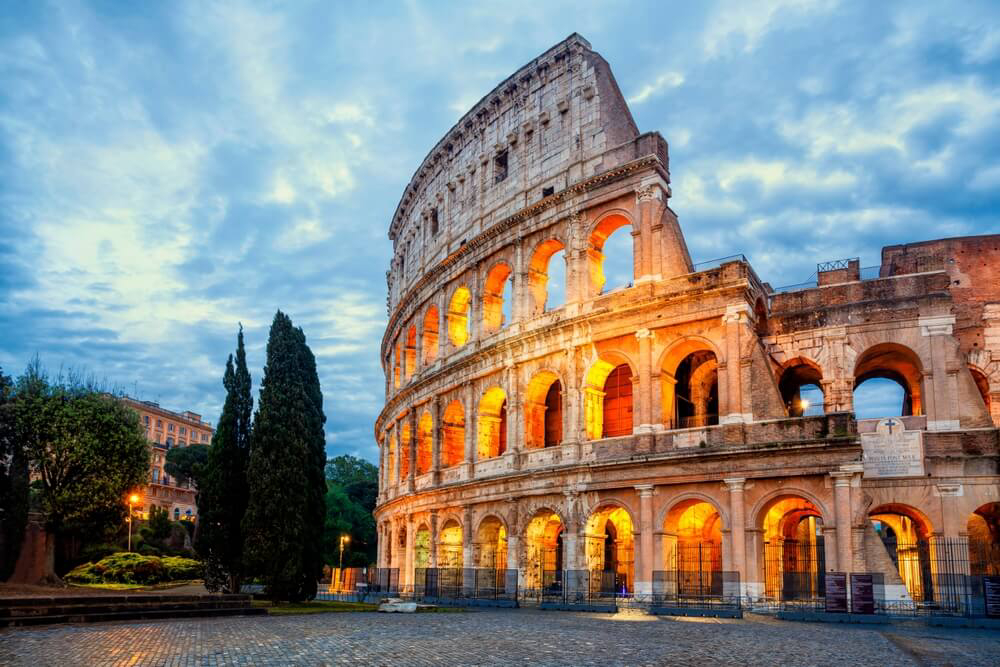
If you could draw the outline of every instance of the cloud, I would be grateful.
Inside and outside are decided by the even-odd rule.
[[[676,72],[667,72],[657,77],[652,83],[644,85],[638,92],[627,100],[629,104],[640,104],[646,101],[651,97],[669,88],[675,88],[680,86],[684,83],[684,78],[683,74]]]

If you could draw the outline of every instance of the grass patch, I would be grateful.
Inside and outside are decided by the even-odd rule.
[[[378,605],[352,602],[315,600],[307,602],[293,603],[280,603],[274,604],[266,600],[253,600],[252,605],[256,607],[267,608],[269,615],[292,615],[326,613],[347,612],[375,612]]]
[[[70,583],[69,586],[72,587],[116,591],[156,591],[165,590],[193,584],[201,584],[203,580],[197,579],[195,580],[183,580],[167,582],[153,585],[109,582],[97,583]]]
[[[149,588],[147,586],[140,584],[110,583],[76,583],[74,584],[70,584],[71,587],[76,587],[92,589],[109,590],[115,591],[126,590],[137,590]]]

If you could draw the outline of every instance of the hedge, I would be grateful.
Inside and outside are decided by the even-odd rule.
[[[75,568],[63,577],[67,582],[81,584],[107,583],[150,584],[172,581],[198,579],[202,577],[202,564],[196,560],[179,557],[162,557],[125,552],[119,552],[102,559],[95,563],[86,563]]]

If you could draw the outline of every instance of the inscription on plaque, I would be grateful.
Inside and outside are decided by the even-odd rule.
[[[827,572],[825,582],[825,611],[832,613],[848,613],[847,577],[846,573],[840,572]]]
[[[875,614],[874,586],[874,577],[870,574],[851,574],[850,578],[851,596],[851,613],[858,614]]]
[[[901,419],[890,418],[878,421],[875,432],[860,434],[863,453],[864,477],[868,478],[924,476],[922,437],[922,431],[907,431]]]
[[[1000,618],[1000,576],[984,576],[983,581],[985,604],[985,610],[986,616],[993,618]]]

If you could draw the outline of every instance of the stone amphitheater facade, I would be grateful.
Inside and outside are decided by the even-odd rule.
[[[641,599],[665,573],[738,572],[744,596],[782,597],[782,574],[795,571],[882,572],[902,598],[928,596],[930,570],[904,553],[903,545],[952,537],[996,545],[1000,531],[998,432],[1000,409],[1000,236],[969,237],[885,247],[880,268],[862,271],[855,259],[820,265],[815,283],[777,292],[741,256],[694,266],[672,209],[667,141],[656,132],[640,133],[606,61],[575,33],[518,70],[477,103],[432,149],[403,193],[388,232],[395,251],[388,275],[388,322],[381,348],[387,402],[374,427],[381,454],[377,518],[379,567],[397,569],[404,590],[425,567],[517,569],[522,589],[539,589],[548,570],[613,571],[617,587]],[[903,388],[903,404],[890,419],[855,419],[854,387],[872,378],[889,379]],[[629,287],[606,292],[603,268],[605,241],[621,227],[631,232],[634,276]],[[565,261],[565,303],[548,303],[548,276],[554,261]],[[822,404],[806,408],[800,390],[809,384],[822,390]]]

